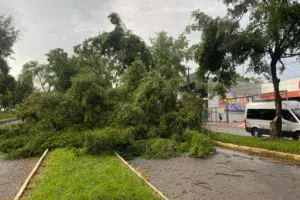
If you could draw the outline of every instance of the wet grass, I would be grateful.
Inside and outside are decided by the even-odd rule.
[[[153,191],[126,166],[120,163],[115,156],[92,156],[88,155],[76,156],[72,150],[62,149],[58,149],[50,153],[50,154],[46,162],[45,168],[40,176],[33,185],[33,189],[27,197],[26,195],[26,199],[42,200],[49,199],[98,199],[104,200],[109,199],[161,199]]]
[[[0,112],[0,120],[14,118],[16,117],[16,115],[12,113],[6,112]]]
[[[296,154],[300,155],[300,142],[298,141],[289,140],[285,139],[273,139],[259,138],[229,134],[222,133],[210,132],[210,136],[212,140],[239,145],[249,146],[250,147],[255,147],[270,150],[287,153]]]

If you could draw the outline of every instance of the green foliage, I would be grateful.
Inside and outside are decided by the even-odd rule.
[[[210,132],[209,136],[210,136],[212,140],[220,141],[221,142],[234,144],[260,148],[275,151],[294,154],[300,154],[300,145],[299,141],[296,141],[284,139],[268,140],[261,138],[256,138],[252,137],[235,135],[229,134],[220,133]]]
[[[189,143],[187,144],[191,144],[193,136],[198,133],[200,132],[196,131],[193,131],[189,129],[187,129],[183,134],[183,138],[184,140],[182,141]]]
[[[126,29],[121,22],[122,21],[120,17],[117,13],[113,13],[108,16],[110,20],[115,26],[113,30],[109,32],[104,32],[96,37],[90,38],[86,40],[81,44],[74,47],[75,53],[81,56],[87,57],[90,55],[98,56],[100,55],[108,58],[114,61],[115,65],[113,66],[118,74],[122,74],[124,70],[128,68],[134,62],[136,58],[140,59],[141,61],[146,67],[149,71],[152,58],[151,54],[149,49],[143,40],[138,36],[127,30]]]
[[[81,148],[84,144],[85,134],[72,129],[66,130],[62,132],[56,132],[58,133],[35,131],[31,130],[26,124],[19,124],[14,126],[1,128],[0,141],[0,151],[5,154],[5,158],[10,159],[23,158],[35,156],[42,154],[46,149],[53,149],[66,147],[71,148]]]
[[[34,183],[33,190],[29,191],[28,199],[40,200],[51,199],[72,199],[76,200],[87,199],[100,199],[104,200],[119,199],[150,199],[148,200],[160,199],[160,197],[154,195],[152,190],[140,179],[125,166],[120,164],[118,160],[113,156],[89,156],[91,155],[76,156],[71,150],[63,149],[58,149],[50,153],[49,157],[45,161],[45,169],[39,180]]]
[[[206,158],[214,155],[215,153],[215,148],[211,141],[211,139],[207,136],[202,133],[195,133],[192,138],[189,152],[189,156],[193,157]]]
[[[176,40],[170,36],[168,36],[166,32],[163,31],[158,33],[156,37],[150,39],[152,44],[151,50],[153,57],[153,62],[155,67],[160,73],[164,78],[169,79],[178,76],[180,72],[184,76],[186,73],[186,66],[183,65],[182,62],[191,60],[192,53],[190,51],[188,47],[188,41],[185,35],[181,34]]]
[[[120,154],[124,159],[129,160],[130,160],[136,157],[141,156],[145,153],[146,146],[148,145],[148,140],[133,140],[126,149],[119,151]]]
[[[134,134],[132,130],[133,129],[118,129],[107,127],[107,128],[96,130],[90,131],[86,133],[86,143],[87,153],[88,153],[92,155],[100,155],[106,153],[112,153],[123,147],[127,145],[133,140]]]
[[[72,66],[69,57],[68,59],[68,54],[62,49],[58,48],[50,51],[45,55],[47,56],[48,64],[46,65],[47,71],[50,76],[52,80],[52,82],[56,91],[60,92],[64,92],[68,90],[70,88],[71,84],[71,77],[75,75],[76,73],[76,69]]]
[[[70,96],[66,94],[54,93],[34,93],[29,96],[19,108],[18,111],[19,111],[18,116],[22,119],[27,123],[34,127],[38,128],[40,130],[44,130],[51,131],[55,132],[71,126],[83,124],[83,119],[82,110],[80,104],[76,101]]]
[[[78,150],[80,156],[84,150],[90,154],[96,155],[118,151],[126,156],[131,157],[142,155],[149,158],[168,158],[188,149],[192,135],[184,130],[200,130],[202,124],[200,116],[201,111],[198,100],[194,94],[180,93],[178,89],[182,86],[186,68],[182,63],[190,60],[192,55],[188,45],[187,37],[183,34],[175,39],[162,32],[152,39],[152,46],[148,47],[139,37],[128,31],[117,13],[112,13],[108,16],[115,29],[109,32],[104,32],[97,36],[86,40],[80,45],[73,48],[75,53],[71,58],[63,49],[57,48],[46,54],[47,63],[41,64],[36,61],[30,61],[24,64],[22,72],[17,82],[8,76],[4,77],[0,73],[0,82],[11,83],[10,90],[6,90],[0,104],[9,107],[11,99],[20,104],[17,108],[18,116],[25,121],[21,131],[14,127],[15,132],[7,130],[1,135],[0,151],[5,152],[10,158],[25,157],[41,154],[46,148],[74,147],[81,148],[85,142],[83,150]],[[82,131],[86,131],[84,140]],[[4,89],[0,86],[0,90]]]
[[[1,112],[0,110],[0,120],[14,118],[17,116],[13,113],[7,112]]]
[[[281,74],[285,68],[284,59],[295,57],[300,58],[300,2],[295,0],[288,0],[282,1],[274,0],[270,1],[264,0],[223,0],[228,9],[227,17],[219,18],[221,17],[213,18],[197,10],[192,13],[192,16],[197,22],[187,27],[188,31],[200,31],[202,41],[197,45],[195,45],[194,53],[195,59],[199,65],[200,81],[207,82],[205,76],[209,75],[213,75],[213,81],[217,83],[215,90],[223,96],[227,89],[231,87],[236,81],[237,76],[235,71],[236,67],[250,61],[247,71],[262,74],[270,80],[272,80],[275,96],[276,116],[281,120],[281,114],[282,106],[279,85],[278,70]],[[278,128],[274,136],[281,137],[281,123],[279,119],[276,126]],[[248,19],[247,27],[242,27],[239,23],[246,15]]]
[[[68,93],[76,102],[80,103],[84,116],[84,121],[87,126],[91,128],[96,127],[102,127],[106,124],[107,120],[107,112],[110,109],[108,96],[106,88],[109,80],[102,74],[97,74],[97,71],[85,70],[76,75],[72,80],[72,85]]]
[[[151,158],[158,159],[164,159],[168,158],[172,156],[175,156],[179,154],[177,145],[178,145],[174,140],[159,138],[154,138],[156,139],[151,139],[147,141],[147,144],[144,155],[142,156],[148,159],[153,159]]]

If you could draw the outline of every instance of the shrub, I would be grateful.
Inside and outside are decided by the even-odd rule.
[[[192,139],[194,135],[199,133],[200,132],[189,130],[191,129],[186,129],[184,133],[183,134],[183,141],[189,143],[187,144],[191,144]]]
[[[181,143],[179,147],[180,152],[188,152],[190,147],[190,144],[186,142],[182,143]]]
[[[152,139],[148,140],[146,147],[145,152],[142,156],[148,159],[154,158],[157,159],[164,159],[168,158],[172,156],[175,156],[179,154],[177,145],[178,145],[174,140],[168,139],[158,138],[154,138],[156,139]]]
[[[18,116],[31,126],[40,129],[40,130],[53,131],[55,132],[74,125],[75,124],[83,124],[83,118],[82,109],[80,103],[68,95],[64,94],[56,93],[34,93],[29,96],[19,108],[18,111]]]
[[[128,145],[129,145],[132,140],[133,140],[134,136],[132,129],[119,129],[107,127],[107,128],[90,131],[86,133],[86,143],[87,153],[94,155],[99,155],[105,153],[111,153],[120,149],[126,148],[124,147]]]
[[[70,130],[55,133],[42,131],[35,131],[31,130],[31,131],[22,132],[20,128],[24,126],[18,126],[7,128],[5,134],[0,135],[0,151],[4,153],[6,158],[11,159],[20,158],[24,158],[39,155],[46,149],[52,149],[64,147],[72,147],[79,148],[83,146],[85,137],[84,132],[81,132]],[[15,128],[18,127],[18,129]]]
[[[119,152],[123,158],[128,159],[126,160],[134,159],[132,158],[137,157],[143,155],[145,152],[147,144],[148,146],[148,141],[146,140],[135,140],[123,151]]]
[[[211,141],[209,137],[201,133],[197,133],[193,135],[189,152],[189,156],[192,157],[206,158],[210,156],[213,156],[215,152],[215,148]]]
[[[169,112],[160,117],[160,122],[159,126],[160,132],[160,136],[165,138],[169,138],[170,136],[170,134],[174,134],[174,132],[177,136],[181,131],[182,130],[178,129],[176,121],[177,116],[177,112]]]

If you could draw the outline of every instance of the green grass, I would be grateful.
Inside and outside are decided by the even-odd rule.
[[[0,120],[14,118],[16,118],[16,115],[12,113],[6,112],[0,112]]]
[[[29,194],[28,199],[40,200],[53,199],[70,199],[74,200],[91,199],[99,199],[103,200],[114,199],[161,199],[160,197],[153,193],[153,191],[126,166],[120,163],[115,156],[89,156],[91,155],[76,156],[72,150],[62,149],[58,149],[52,152],[46,162],[45,170],[33,186],[33,192]]]
[[[229,134],[221,133],[210,132],[210,137],[211,135],[212,140],[220,141],[221,142],[234,144],[260,148],[270,150],[294,154],[300,154],[300,143],[299,141],[295,141],[284,139],[276,139],[268,140],[270,139],[259,138]]]

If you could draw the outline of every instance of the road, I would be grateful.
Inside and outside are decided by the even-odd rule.
[[[0,200],[13,199],[13,198],[19,190],[29,174],[38,160],[38,158],[19,159],[17,160],[5,160],[3,159],[1,153],[0,156]]]
[[[224,125],[226,124],[222,125],[212,124],[207,124],[206,127],[210,130],[218,132],[222,132],[229,133],[237,135],[247,136],[251,136],[251,134],[247,132],[246,132],[245,128],[240,128],[228,126]]]
[[[136,158],[130,163],[135,167],[144,172],[149,178],[150,182],[165,194],[169,199],[182,200],[192,200],[196,199],[207,200],[223,200],[227,199],[234,200],[300,200],[300,167],[296,165],[288,165],[261,157],[246,154],[246,153],[237,152],[220,148],[217,148],[217,154],[211,158],[205,159],[197,159],[188,157],[185,155],[164,160],[148,160],[141,158]]]
[[[0,123],[0,126],[6,126],[16,124],[21,122],[23,120],[19,120],[17,119],[13,121],[10,121],[3,123],[4,122]]]

